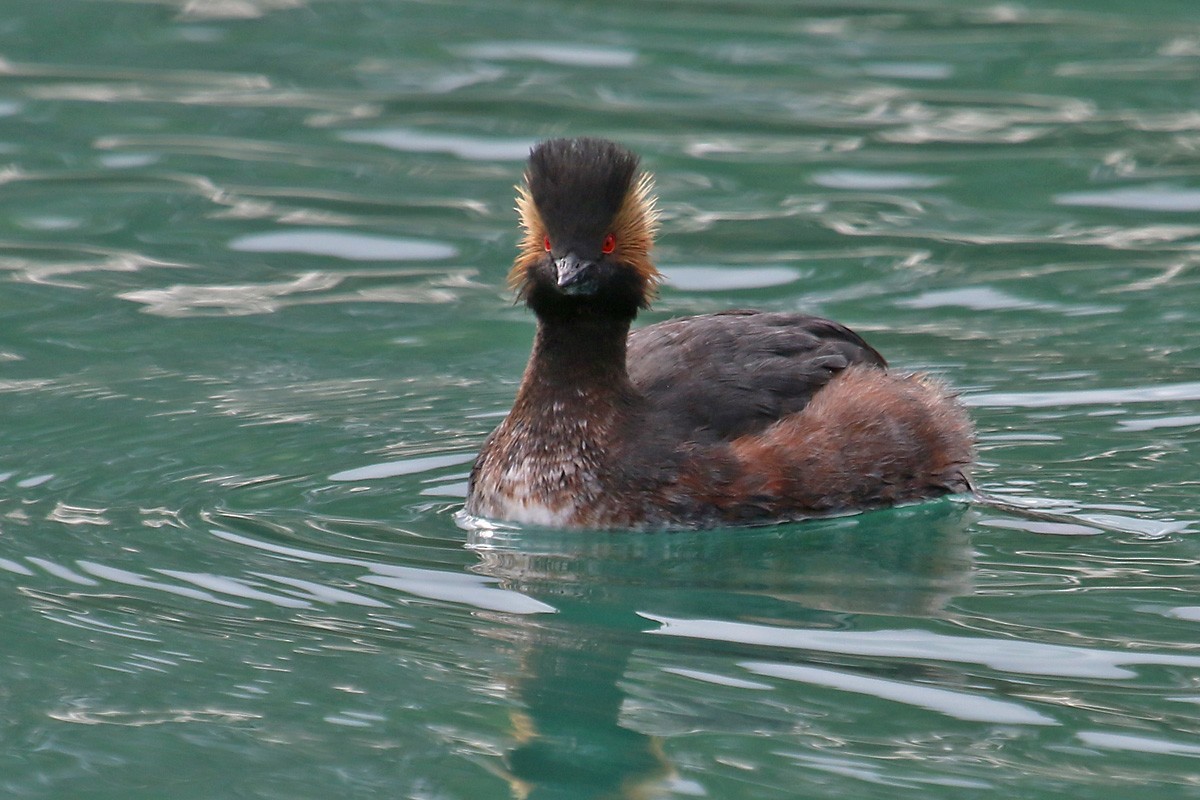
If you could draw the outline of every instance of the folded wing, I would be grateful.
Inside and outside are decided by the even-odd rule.
[[[842,370],[857,363],[886,368],[886,360],[857,334],[842,325],[819,317],[783,312],[732,311],[673,320],[632,331],[628,343],[628,369],[630,378],[662,419],[670,420],[672,428],[687,427],[693,439],[726,441],[764,429],[773,422],[804,408],[816,393]]]

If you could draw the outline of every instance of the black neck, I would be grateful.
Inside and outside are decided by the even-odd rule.
[[[631,320],[605,317],[584,316],[569,318],[540,318],[526,379],[533,377],[544,388],[559,386],[606,394],[613,390],[624,390],[628,385],[626,366],[626,342]]]
[[[561,377],[576,379],[592,374],[596,378],[628,378],[625,372],[625,339],[629,337],[630,320],[599,317],[577,317],[573,319],[538,319],[538,336],[534,339],[532,360],[553,374],[542,373],[542,378]]]

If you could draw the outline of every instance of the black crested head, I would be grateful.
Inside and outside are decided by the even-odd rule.
[[[595,138],[550,139],[535,147],[531,153],[526,174],[529,192],[555,247],[590,249],[604,237],[629,193],[639,164],[638,156],[610,141]]]
[[[510,286],[542,319],[601,317],[630,320],[651,301],[661,277],[650,259],[657,219],[650,175],[639,171],[639,157],[612,142],[591,138],[549,140],[532,149],[523,186],[518,187],[517,207],[524,233],[509,279]]]

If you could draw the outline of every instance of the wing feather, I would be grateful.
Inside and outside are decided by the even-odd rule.
[[[860,336],[844,326],[822,318],[786,312],[733,311],[665,321],[631,332],[628,343],[628,370],[633,383],[647,399],[657,416],[676,430],[684,428],[690,439],[730,440],[762,429],[775,421],[804,408],[812,398],[834,375],[852,364],[869,364],[884,368],[887,361]]]

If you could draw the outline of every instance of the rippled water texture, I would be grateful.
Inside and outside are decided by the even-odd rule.
[[[0,796],[19,798],[885,798],[1200,798],[1200,468],[1200,7],[1191,2],[772,2],[503,3],[298,0],[8,0],[0,17],[0,420]],[[664,221],[657,257],[668,281],[649,320],[739,306],[805,310],[837,318],[862,332],[900,368],[930,369],[959,387],[981,429],[980,502],[949,501],[775,528],[670,534],[589,534],[455,525],[471,457],[510,404],[533,334],[530,316],[503,289],[516,238],[512,191],[530,144],[549,135],[615,137],[639,151],[656,174]]]

